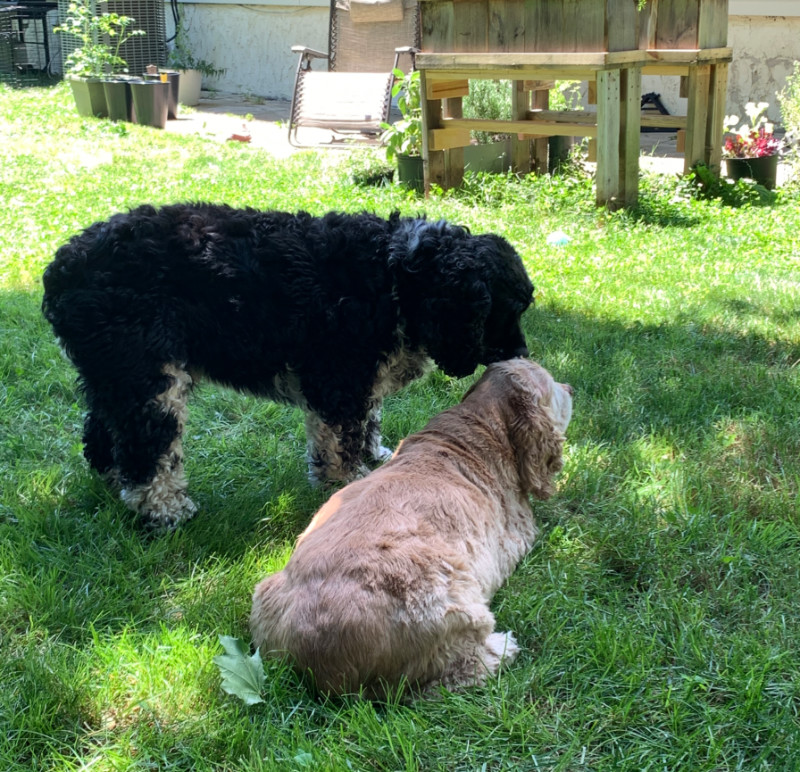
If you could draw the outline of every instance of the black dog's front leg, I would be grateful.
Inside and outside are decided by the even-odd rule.
[[[370,470],[363,462],[362,458],[365,447],[365,423],[361,421],[351,421],[336,425],[329,425],[316,413],[308,412],[305,421],[310,481],[317,483],[336,481],[348,482],[368,474]]]
[[[382,463],[392,456],[392,450],[382,444],[381,420],[382,416],[382,400],[376,399],[371,401],[366,423],[364,447],[364,456],[368,462]]]

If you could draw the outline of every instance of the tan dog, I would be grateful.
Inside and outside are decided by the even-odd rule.
[[[312,672],[318,689],[329,694],[361,691],[366,697],[380,697],[405,680],[414,688],[446,687],[455,688],[481,683],[519,652],[512,633],[494,633],[495,620],[487,604],[532,545],[537,534],[528,494],[544,500],[554,492],[552,477],[561,469],[564,434],[571,416],[572,388],[555,382],[544,368],[523,358],[492,364],[459,404],[433,418],[423,430],[405,439],[387,464],[340,490],[319,510],[301,537],[285,569],[264,579],[255,589],[250,621],[254,641],[263,654],[289,655],[299,670]]]

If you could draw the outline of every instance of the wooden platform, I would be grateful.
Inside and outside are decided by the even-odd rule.
[[[648,0],[640,10],[632,0],[420,0],[423,51],[415,58],[423,90],[423,151],[427,191],[432,183],[445,188],[460,184],[463,174],[463,150],[474,130],[513,134],[513,168],[519,172],[547,169],[547,138],[554,136],[588,136],[597,161],[597,202],[613,207],[634,204],[638,197],[639,133],[642,125],[680,129],[685,137],[685,169],[701,160],[719,172],[728,66],[733,54],[727,46],[727,0]],[[512,81],[512,120],[463,119],[461,99],[469,93],[469,81],[479,79],[502,79]],[[687,116],[641,116],[641,79],[643,74],[681,76],[682,94],[688,97]],[[595,112],[549,110],[549,92],[556,80],[587,81],[591,103],[598,105]]]

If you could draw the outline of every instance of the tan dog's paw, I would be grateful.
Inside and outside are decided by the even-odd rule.
[[[506,632],[504,633],[493,633],[488,636],[485,643],[489,661],[485,663],[489,671],[493,673],[502,665],[507,665],[513,662],[519,653],[520,649],[512,632]]]

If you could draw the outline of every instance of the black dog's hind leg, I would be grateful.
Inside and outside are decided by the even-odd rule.
[[[87,422],[85,455],[93,467],[119,486],[122,500],[141,517],[147,526],[160,529],[173,527],[195,515],[196,507],[186,494],[187,485],[184,474],[181,438],[187,415],[187,402],[192,383],[191,376],[179,366],[168,364],[163,367],[160,375],[147,380],[115,386],[106,382],[100,390],[87,389],[90,411]],[[107,454],[109,437],[113,438],[111,464]],[[126,399],[117,392],[124,390]],[[104,416],[102,422],[98,417],[98,412]],[[136,399],[131,400],[132,391]]]
[[[365,439],[365,424],[360,421],[353,421],[334,426],[327,424],[317,413],[307,412],[305,420],[309,474],[312,483],[329,482],[348,482],[366,475],[370,470],[362,461]]]

